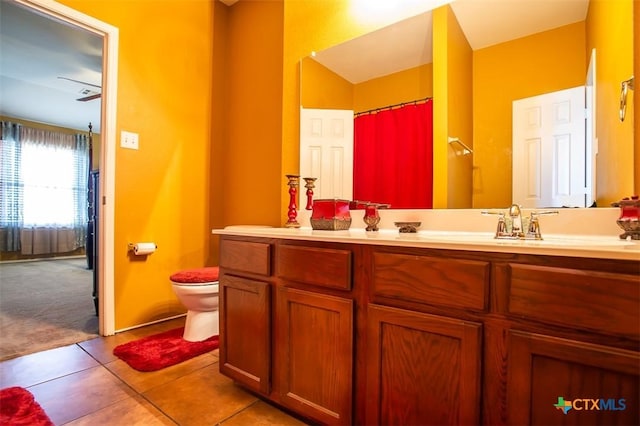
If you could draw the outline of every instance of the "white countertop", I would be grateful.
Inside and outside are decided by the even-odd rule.
[[[282,228],[246,225],[237,225],[211,231],[216,235],[229,235],[297,240],[366,244],[457,250],[561,256],[608,259],[640,260],[640,241],[622,240],[616,235],[543,234],[543,241],[529,240],[512,240],[494,239],[492,232],[475,232],[432,230],[421,230],[413,234],[400,234],[397,229],[382,229],[376,232],[367,232],[362,228],[354,228],[344,231],[322,231],[303,226],[299,228]]]

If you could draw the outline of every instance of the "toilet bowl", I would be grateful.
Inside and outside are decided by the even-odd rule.
[[[195,269],[183,270],[173,274],[170,279],[174,293],[187,310],[186,321],[183,336],[185,340],[193,342],[205,340],[219,334],[218,304],[218,278],[219,272],[217,267],[207,267]]]

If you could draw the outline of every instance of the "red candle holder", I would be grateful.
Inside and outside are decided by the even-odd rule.
[[[368,231],[379,231],[377,226],[380,221],[380,218],[377,207],[377,204],[371,203],[366,205],[364,210],[365,212],[364,217],[364,221],[367,226],[365,230]]]
[[[618,202],[612,204],[613,207],[620,207],[620,215],[616,222],[618,225],[624,232],[619,235],[620,239],[626,239],[629,237],[633,240],[640,240],[640,197],[636,195],[624,198]]]
[[[297,220],[297,206],[296,202],[297,190],[299,183],[299,175],[285,175],[288,179],[289,192],[290,198],[288,209],[288,219],[286,223],[285,222],[285,227],[294,228],[298,228],[301,226]]]
[[[306,183],[305,188],[307,189],[306,193],[307,199],[307,201],[305,209],[308,210],[312,210],[313,201],[313,197],[314,193],[313,190],[315,187],[315,182],[317,178],[306,177],[302,179],[304,179]]]

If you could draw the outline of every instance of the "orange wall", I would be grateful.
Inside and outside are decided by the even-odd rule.
[[[307,56],[302,61],[301,94],[301,104],[307,108],[334,109],[352,109],[355,113],[425,98],[432,97],[433,87],[432,64],[428,64],[380,77],[356,84],[351,83]]]
[[[433,96],[433,68],[432,63],[405,70],[354,85],[354,103],[353,108],[355,112],[360,112],[397,104],[408,102]]]
[[[224,190],[228,183],[224,178],[226,171],[224,157],[227,144],[225,142],[228,138],[228,131],[226,124],[229,118],[227,105],[229,96],[228,86],[227,82],[231,71],[226,66],[229,53],[228,31],[228,14],[230,9],[219,1],[214,1],[213,25],[212,80],[212,97],[213,101],[211,107],[210,151],[209,155],[211,167],[209,178],[211,199],[209,209],[209,223],[211,228],[220,228],[225,226],[225,218],[224,209],[219,207],[223,201]],[[209,242],[209,256],[206,262],[207,265],[218,265],[219,247],[219,238],[212,236]]]
[[[301,60],[300,94],[301,104],[304,108],[329,109],[353,109],[353,99],[354,85],[310,57],[306,57]]]
[[[502,208],[511,204],[512,192],[511,156],[512,148],[512,104],[514,100],[572,87],[584,85],[588,60],[585,54],[585,23],[581,22],[475,51],[473,55],[473,78],[474,168],[473,208]]]
[[[634,108],[634,190],[633,194],[640,194],[640,132],[638,129],[640,126],[640,107]],[[638,76],[640,79],[640,6],[637,2],[633,4],[633,16],[634,54],[634,76]],[[638,81],[636,78],[635,82],[636,86]],[[633,97],[635,98],[635,91]]]
[[[472,116],[472,77],[472,62],[471,49],[450,6],[446,5],[433,11],[433,34],[434,122],[433,130],[434,158],[433,208],[471,208],[472,174],[472,156],[456,156],[454,146],[448,144],[448,137],[457,137],[469,147],[474,147],[471,136]]]
[[[634,91],[629,91],[627,110],[627,118],[621,123],[619,119],[618,108],[620,100],[621,82],[630,78],[633,74],[633,0],[591,0],[587,20],[587,51],[596,48],[596,106],[597,122],[596,133],[599,149],[596,162],[596,186],[598,206],[609,207],[611,203],[634,194],[634,171],[639,165],[634,162]]]
[[[438,8],[433,11],[433,57],[438,59],[433,62],[434,95],[433,116],[433,208],[446,208],[448,201],[447,193],[448,187],[446,180],[448,175],[447,146],[447,138],[449,133],[448,122],[449,118],[448,79],[449,31],[451,8],[447,6]]]
[[[472,90],[472,51],[456,18],[450,7],[446,5],[447,15],[447,37],[446,46],[448,51],[446,64],[447,112],[447,137],[457,137],[466,145],[473,149],[472,130],[473,119]],[[460,145],[448,145],[448,139],[438,143],[446,146],[447,155],[439,160],[447,159],[447,179],[440,186],[446,188],[447,208],[472,208],[472,155],[457,155],[456,151],[461,151]]]
[[[114,256],[115,306],[115,330],[145,323],[184,311],[173,294],[168,278],[171,273],[183,268],[203,266],[207,260],[210,236],[209,214],[210,194],[210,171],[209,146],[212,124],[212,53],[213,3],[208,1],[162,2],[152,8],[148,2],[135,1],[107,2],[100,0],[62,0],[64,4],[119,28],[118,100],[116,131],[126,130],[139,133],[140,150],[116,149],[115,251]],[[126,244],[138,241],[155,241],[158,246],[158,251],[143,260],[129,257]]]
[[[229,8],[228,56],[224,65],[227,69],[227,94],[224,107],[227,111],[226,138],[222,165],[224,186],[221,201],[214,200],[211,207],[222,210],[224,224],[259,224],[279,226],[282,218],[278,209],[279,200],[288,190],[280,184],[282,133],[282,92],[283,2],[279,0],[266,2],[241,1]]]

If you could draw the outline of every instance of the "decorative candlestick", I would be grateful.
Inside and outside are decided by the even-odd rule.
[[[612,203],[612,207],[620,207],[620,216],[616,222],[618,225],[624,232],[618,238],[626,240],[629,236],[633,240],[640,240],[640,196],[635,195],[631,197],[626,197],[616,203]]]
[[[290,196],[290,200],[288,208],[288,220],[285,224],[285,227],[295,228],[299,228],[300,226],[299,222],[296,220],[297,216],[297,207],[296,200],[297,190],[299,183],[299,175],[285,175],[288,179],[289,192]]]
[[[315,184],[313,183],[318,179],[316,178],[306,177],[302,179],[304,179],[306,183],[305,188],[307,188],[306,194],[307,198],[307,203],[305,209],[308,210],[312,210],[313,196],[314,194],[313,189],[315,188]]]
[[[367,203],[365,207],[364,221],[367,226],[365,230],[368,231],[379,231],[377,226],[380,221],[380,217],[378,211],[378,205],[374,203]]]

